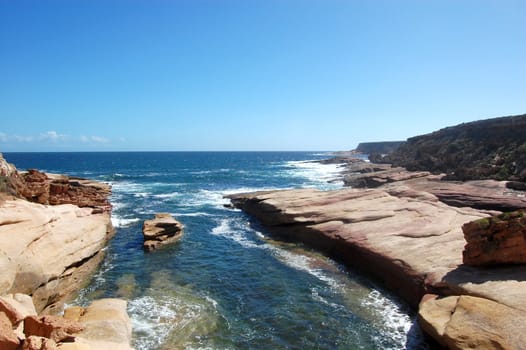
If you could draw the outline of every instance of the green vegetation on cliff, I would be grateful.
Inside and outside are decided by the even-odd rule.
[[[445,128],[429,134],[414,137],[409,139],[396,150],[381,160],[390,163],[396,166],[402,166],[410,170],[425,170],[437,173],[446,173],[449,180],[463,180],[488,179],[526,181],[526,114],[514,116],[495,118],[467,123]]]

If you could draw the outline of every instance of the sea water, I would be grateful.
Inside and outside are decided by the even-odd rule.
[[[95,298],[116,297],[128,299],[128,310],[133,323],[133,345],[137,350],[156,349],[427,349],[410,309],[393,296],[370,281],[323,255],[300,245],[276,241],[256,222],[241,211],[226,208],[225,194],[260,190],[309,187],[332,191],[343,185],[335,180],[340,170],[338,165],[324,165],[311,161],[327,158],[325,153],[298,152],[127,152],[123,153],[6,153],[5,158],[20,169],[37,168],[45,171],[89,178],[112,184],[112,221],[117,233],[107,247],[104,261],[87,288],[81,291],[75,303],[85,305]],[[158,212],[169,212],[185,225],[185,234],[179,242],[150,253],[145,253],[142,248],[142,223]]]

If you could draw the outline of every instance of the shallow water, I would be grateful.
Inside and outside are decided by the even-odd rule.
[[[122,297],[129,301],[128,310],[132,318],[134,330],[134,347],[140,349],[426,349],[408,308],[361,276],[355,274],[325,256],[300,245],[273,241],[259,225],[242,212],[225,208],[224,194],[265,189],[315,187],[327,190],[339,188],[342,184],[326,182],[336,177],[338,166],[314,164],[306,160],[326,158],[325,154],[301,153],[93,153],[5,154],[6,159],[21,168],[32,167],[105,181],[112,184],[113,222],[118,232],[109,245],[105,260],[88,287],[82,291],[75,302],[81,305],[99,297]],[[143,220],[150,218],[157,212],[170,212],[185,225],[185,235],[178,243],[148,254],[143,252],[141,228]]]

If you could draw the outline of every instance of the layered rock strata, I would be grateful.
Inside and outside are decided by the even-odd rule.
[[[468,311],[462,311],[466,303],[455,300],[450,302],[459,313],[453,318],[473,326],[465,329],[452,327],[447,333],[452,339],[445,343],[453,349],[466,349],[465,345],[453,345],[471,337],[483,344],[487,341],[491,342],[492,335],[482,338],[474,332],[478,326],[482,329],[492,322],[506,325],[513,322],[517,315],[523,315],[526,310],[526,265],[504,266],[483,269],[463,265],[462,252],[465,244],[462,229],[464,223],[482,219],[496,213],[465,207],[454,207],[444,203],[432,193],[415,189],[410,180],[394,183],[374,189],[346,189],[325,192],[309,189],[260,192],[228,196],[234,205],[257,218],[275,235],[287,240],[299,241],[324,251],[346,264],[357,268],[380,280],[387,287],[401,296],[415,308],[425,295],[430,293],[444,297],[462,295],[478,297]],[[516,313],[499,313],[505,320],[495,319],[479,323],[479,317],[492,317],[485,305],[486,300],[503,310],[512,309]],[[497,332],[513,345],[505,349],[519,349],[513,346],[523,341],[511,328],[499,327]],[[433,317],[425,317],[429,325],[435,325],[436,331],[426,330],[443,343],[444,332]],[[452,313],[442,312],[439,317],[450,317]],[[478,298],[485,302],[477,306]]]
[[[477,266],[483,266],[505,264],[526,264],[526,213],[522,211],[503,214],[467,223],[462,227],[467,243],[463,252],[463,262],[468,265]]]
[[[31,295],[38,312],[52,313],[60,310],[62,303],[73,295],[84,285],[103,257],[103,249],[113,233],[110,217],[111,206],[108,201],[110,186],[92,181],[72,178],[66,176],[46,174],[33,170],[20,174],[13,165],[9,164],[0,156],[0,178],[4,185],[0,194],[0,268],[2,272],[0,276],[0,294],[11,293],[23,293]]]
[[[154,219],[144,221],[143,230],[144,241],[143,246],[146,251],[151,251],[165,245],[173,243],[179,240],[183,234],[183,225],[178,221],[173,218],[171,214],[167,213],[157,213]]]

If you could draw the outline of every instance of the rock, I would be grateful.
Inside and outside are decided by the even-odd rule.
[[[0,311],[0,349],[5,350],[15,350],[20,346],[20,341],[17,336],[13,330],[13,326],[9,318],[5,313]]]
[[[63,318],[64,317],[49,315],[42,316],[29,316],[24,319],[24,333],[26,337],[37,336],[51,339],[56,342],[60,342],[65,340],[69,341],[74,340],[74,334],[78,333],[83,330],[83,326],[77,322]]]
[[[319,191],[310,189],[260,192],[228,196],[235,206],[256,217],[276,235],[287,240],[300,241],[322,250],[343,262],[375,276],[392,290],[402,296],[415,307],[425,293],[436,288],[445,288],[451,290],[451,286],[442,284],[442,277],[462,263],[461,254],[464,243],[461,228],[462,223],[487,216],[487,214],[468,208],[456,208],[446,205],[430,194],[399,187],[391,192],[374,189],[365,190],[347,189],[336,191]]]
[[[374,171],[363,173],[344,175],[344,182],[345,186],[349,186],[355,188],[374,188],[393,182],[403,181],[415,178],[425,177],[431,174],[428,172],[410,172],[403,168],[397,167],[399,168],[391,168],[379,171]]]
[[[463,295],[461,296],[453,296],[440,299],[432,299],[422,303],[419,312],[419,321],[423,329],[444,346],[450,349],[522,349],[526,343],[526,316],[524,312],[487,299]]]
[[[464,224],[462,228],[467,242],[463,252],[463,262],[468,265],[479,266],[485,265],[514,264],[522,264],[526,263],[526,212],[522,211],[517,211],[475,221]]]
[[[77,342],[73,342],[71,343],[63,343],[59,344],[58,349],[61,350],[104,350],[106,349],[93,349],[90,345],[83,343]],[[108,348],[107,350],[114,350],[114,348]]]
[[[521,191],[526,191],[526,182],[516,181],[509,181],[506,183],[506,187],[510,189]]]
[[[161,246],[175,242],[181,238],[183,234],[183,225],[172,217],[170,213],[157,213],[154,219],[145,221],[143,225],[144,245],[144,249],[147,251],[151,251]]]
[[[467,123],[445,128],[429,134],[413,137],[409,139],[396,150],[383,159],[383,161],[415,171],[428,171],[447,174],[447,179],[464,181],[486,179],[526,181],[526,114],[513,116],[488,119]]]
[[[23,293],[32,295],[37,311],[60,305],[83,286],[102,258],[102,250],[113,233],[109,213],[92,214],[92,208],[82,208],[72,205],[45,206],[18,199],[12,199],[0,204],[0,271],[0,295],[8,293]]]
[[[0,297],[0,312],[4,312],[8,317],[13,325],[16,325],[22,321],[28,316],[36,316],[37,314],[36,310],[33,303],[32,299],[29,295],[18,293],[16,294],[11,294],[5,295]]]
[[[21,195],[30,201],[42,204],[49,204],[50,187],[50,183],[48,178],[46,174],[34,169],[30,169],[27,173],[22,173],[22,179],[24,180],[25,184],[21,191]]]
[[[22,350],[58,350],[58,348],[57,344],[54,340],[42,337],[36,336],[30,336],[25,340],[23,345]]]
[[[65,318],[79,322],[85,329],[78,334],[76,342],[89,345],[92,349],[116,349],[130,350],[132,329],[131,322],[126,310],[127,301],[119,299],[102,299],[94,301],[88,308],[74,308],[65,310]]]

